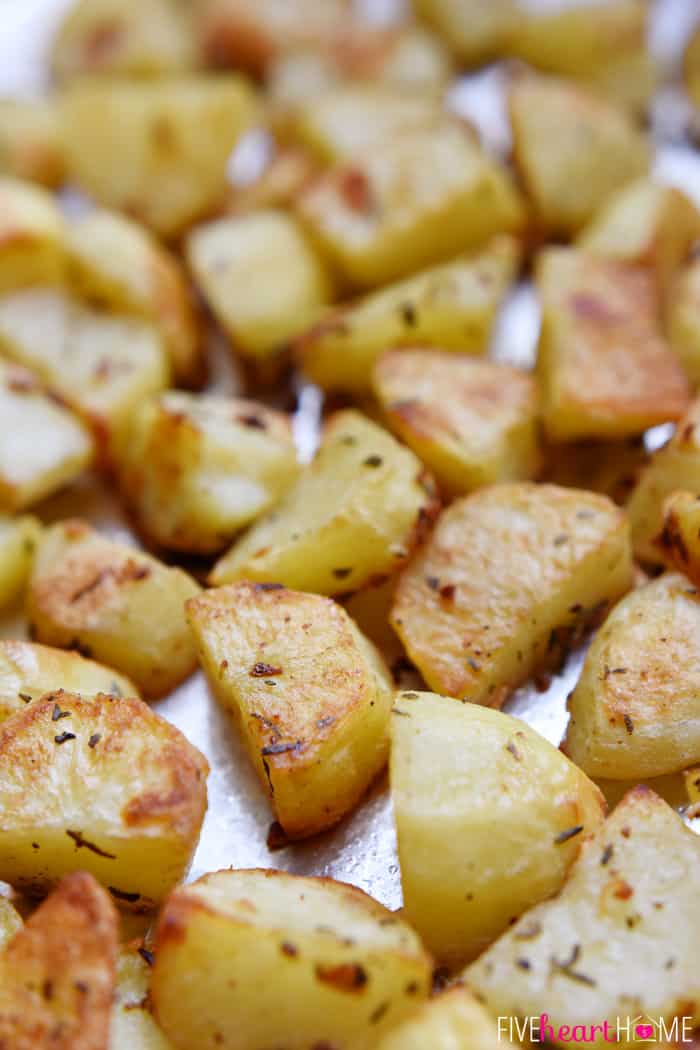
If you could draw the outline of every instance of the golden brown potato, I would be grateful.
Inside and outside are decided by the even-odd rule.
[[[562,886],[584,835],[595,830],[604,818],[605,802],[598,788],[547,740],[521,721],[496,711],[426,692],[399,692],[392,714],[391,789],[397,832],[405,917],[440,963],[454,967],[478,955],[528,908],[552,895]]]
[[[142,700],[101,694],[89,698],[59,690],[29,704],[0,724],[0,811],[2,815],[3,849],[0,859],[0,877],[15,887],[33,894],[43,894],[74,870],[87,870],[106,886],[120,907],[142,911],[154,908],[185,875],[196,847],[207,803],[206,780],[209,764],[175,727],[151,711]]]
[[[401,346],[433,346],[462,353],[480,354],[486,352],[497,311],[518,270],[521,253],[514,238],[504,235],[495,238],[481,251],[428,269],[373,292],[358,301],[329,310],[296,344],[297,359],[309,378],[326,390],[342,389],[355,393],[366,393],[371,387],[373,366],[383,351]]]
[[[325,426],[319,453],[275,510],[256,523],[215,565],[209,579],[214,585],[246,579],[261,582],[280,582],[291,588],[330,595],[351,591],[396,570],[407,559],[437,510],[433,484],[414,455],[396,442],[390,434],[355,411],[349,410],[336,413]]]
[[[519,16],[515,0],[499,0],[495,4],[484,0],[413,0],[413,6],[417,13],[433,26],[462,60],[469,64],[479,64],[502,53]]]
[[[0,1046],[13,1050],[107,1050],[118,944],[116,912],[108,896],[89,874],[78,872],[67,877],[46,902],[42,904],[0,954]]]
[[[683,770],[700,759],[700,601],[697,590],[680,574],[668,573],[629,594],[613,610],[588,649],[582,674],[567,703],[571,714],[564,747],[568,755],[592,777],[628,780],[659,776]]]
[[[662,334],[653,277],[649,270],[617,260],[598,257],[572,248],[552,248],[538,256],[537,281],[542,307],[542,325],[538,355],[538,374],[541,388],[543,424],[551,441],[634,437],[655,424],[680,419],[690,403],[690,389],[681,365]]]
[[[606,609],[632,587],[633,574],[627,521],[623,513],[604,497],[575,490],[521,482],[490,486],[458,501],[443,512],[432,535],[400,577],[391,622],[429,687],[444,694],[498,707],[511,690],[538,671],[557,664],[585,629],[602,618]]]
[[[168,548],[197,553],[216,553],[229,544],[236,532],[274,505],[294,482],[299,471],[289,417],[258,403],[246,400],[170,391],[144,401],[134,414],[119,471],[122,494],[134,514],[140,530],[154,542]]]
[[[58,109],[54,101],[47,99],[28,99],[0,98],[0,171],[4,174],[39,183],[49,187],[59,186],[63,181],[65,168],[62,137]]]
[[[517,78],[510,92],[510,110],[514,141],[514,158],[541,225],[550,233],[569,235],[578,232],[612,196],[626,184],[647,173],[651,153],[646,138],[627,115],[602,99],[558,78],[525,75]]]
[[[275,355],[314,321],[322,308],[331,300],[331,286],[326,269],[293,217],[281,211],[265,210],[218,220],[195,229],[187,239],[187,256],[195,280],[212,311],[237,350],[248,357],[263,358]]]
[[[502,1030],[479,1002],[462,986],[452,988],[423,1005],[405,1021],[390,1031],[378,1045],[376,1050],[471,1050],[494,1050],[495,1045],[504,1050],[515,1050],[514,1044],[502,1034]]]
[[[619,505],[625,505],[642,471],[650,459],[642,437],[625,441],[612,441],[569,443],[562,445],[544,445],[544,467],[542,479],[553,484],[592,491],[607,496]]]
[[[173,237],[217,207],[226,195],[226,163],[239,137],[254,122],[256,106],[252,91],[243,79],[233,76],[198,76],[148,81],[98,79],[78,82],[63,95],[63,113],[68,176],[102,205],[126,212],[166,237]]]
[[[689,39],[687,45],[684,57],[684,69],[686,89],[691,100],[696,107],[700,109],[700,26],[698,26]]]
[[[429,991],[432,963],[409,926],[357,888],[325,878],[304,878],[273,870],[228,870],[211,874],[173,892],[161,915],[157,929],[151,991],[156,1016],[177,1050],[211,1047],[233,1050],[282,1046],[291,1050],[333,1046],[339,1050],[360,1050],[370,1045],[415,1009]]]
[[[638,787],[626,795],[608,819],[586,843],[566,885],[558,896],[533,908],[465,971],[464,978],[494,1016],[539,1016],[545,1012],[551,1029],[541,1033],[554,1038],[561,1025],[598,1025],[598,1036],[605,1021],[609,1022],[611,1038],[617,1039],[617,1018],[630,1027],[621,1029],[622,1045],[637,1045],[633,1028],[640,1015],[670,1023],[676,1015],[687,1016],[691,1030],[700,1019],[700,979],[697,968],[697,931],[700,920],[700,905],[695,882],[700,856],[700,842],[671,808],[648,788]]]
[[[144,552],[106,538],[78,519],[62,521],[46,530],[37,550],[27,598],[27,609],[36,641],[65,648],[74,648],[125,673],[151,699],[166,694],[193,671],[197,653],[185,619],[184,602],[199,592],[198,584],[180,568],[168,567]]]
[[[476,361],[434,350],[388,351],[374,368],[374,389],[388,426],[431,470],[443,491],[451,495],[463,495],[476,488],[495,482],[533,478],[539,466],[537,387],[531,376],[515,368],[488,361]]]
[[[460,128],[446,127],[404,135],[351,162],[335,167],[301,195],[298,211],[311,234],[344,278],[356,286],[369,287],[403,277],[423,267],[442,261],[462,251],[478,248],[497,232],[517,232],[524,224],[524,210],[520,196],[507,172],[485,154]]]
[[[668,309],[668,333],[671,344],[678,355],[685,371],[694,388],[700,387],[700,257],[690,263],[682,272],[674,286]]]
[[[150,1006],[150,967],[152,963],[150,953],[135,943],[122,947],[118,960],[116,992],[111,1017],[109,1050],[172,1050],[172,1045],[152,1017]]]
[[[0,180],[0,294],[34,285],[52,285],[61,283],[64,275],[63,220],[53,198],[48,192],[29,182],[4,176]]]
[[[0,514],[0,609],[4,609],[15,601],[25,587],[30,571],[37,542],[42,528],[36,518],[27,515],[11,518]]]
[[[700,584],[700,495],[695,492],[675,491],[663,502],[663,528],[655,541],[665,563],[683,574],[696,584]]]
[[[200,659],[211,687],[221,704],[235,719],[257,773],[267,792],[279,823],[289,839],[304,838],[331,827],[353,809],[386,762],[388,751],[388,727],[394,683],[377,650],[361,633],[345,610],[327,597],[245,582],[207,591],[187,603],[188,618],[198,643]]]

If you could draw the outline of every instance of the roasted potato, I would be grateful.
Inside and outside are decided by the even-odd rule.
[[[226,194],[226,162],[240,135],[254,122],[256,107],[252,91],[243,79],[233,76],[208,77],[200,76],[148,81],[98,79],[78,82],[64,94],[62,103],[68,177],[105,207],[126,211],[164,237],[173,237],[218,206]]]
[[[564,746],[567,754],[591,776],[598,778],[633,780],[675,773],[700,760],[700,596],[682,575],[669,572],[632,592],[612,611],[587,652],[582,674],[567,703],[571,714]]]
[[[22,917],[12,904],[11,901],[4,897],[0,897],[0,950],[2,950],[8,942],[22,926],[23,922]]]
[[[66,232],[68,279],[78,296],[116,313],[132,314],[151,322],[159,330],[169,356],[174,378],[179,384],[196,386],[200,384],[203,374],[201,337],[187,278],[176,257],[167,251],[145,228],[121,215],[101,210],[94,210],[68,224]]]
[[[578,233],[611,197],[626,184],[646,174],[649,168],[650,150],[646,137],[626,114],[599,97],[571,83],[551,77],[524,75],[516,78],[510,92],[510,112],[514,142],[514,159],[534,208],[539,223],[550,233],[568,235]]]
[[[207,803],[206,780],[209,764],[174,726],[150,710],[142,700],[103,694],[87,697],[58,690],[28,704],[0,725],[0,823],[3,838],[0,877],[15,887],[32,894],[44,894],[70,871],[87,870],[109,889],[117,904],[128,909],[148,912],[185,876],[196,846]]]
[[[122,491],[144,535],[164,547],[197,553],[215,553],[228,545],[236,532],[274,505],[295,480],[298,467],[289,418],[256,402],[210,395],[199,395],[170,391],[144,401],[134,413],[119,470]]]
[[[331,827],[354,808],[387,760],[389,715],[393,697],[393,683],[382,658],[340,605],[325,597],[245,582],[207,591],[187,603],[188,618],[198,643],[200,659],[211,688],[224,708],[234,716],[255,769],[268,794],[279,824],[290,839],[304,838]]]
[[[632,1023],[625,1034],[624,1023],[638,1021],[640,1015],[669,1021],[683,1014],[696,1024],[700,1018],[700,985],[697,932],[700,921],[700,901],[694,884],[700,858],[700,842],[671,808],[648,788],[638,787],[629,793],[585,845],[561,894],[529,911],[464,973],[465,980],[494,1016],[539,1016],[546,1012],[550,1030],[541,1030],[544,1038],[564,1025],[597,1025],[600,1033],[606,1019],[616,1037],[618,1017],[622,1020],[621,1045],[637,1045]]]
[[[679,419],[688,408],[691,391],[679,361],[662,334],[653,277],[648,269],[570,248],[551,248],[538,257],[537,282],[542,308],[542,324],[538,355],[538,374],[541,388],[543,425],[548,436],[553,442],[632,437],[657,424]]]
[[[700,26],[698,26],[689,38],[684,55],[684,69],[686,89],[691,100],[696,107],[700,109]]]
[[[432,345],[441,349],[476,354],[486,353],[498,308],[517,272],[520,253],[514,238],[504,235],[495,238],[479,253],[459,257],[373,292],[357,302],[331,309],[320,321],[299,339],[295,348],[300,365],[312,380],[327,390],[340,389],[365,394],[371,387],[373,366],[383,351],[400,346]]]
[[[99,534],[84,522],[76,519],[61,522],[45,530],[36,554],[27,597],[27,610],[37,642],[80,650],[85,656],[92,656],[129,676],[148,698],[156,698],[170,691],[195,668],[197,654],[185,619],[184,600],[200,592],[197,583],[181,569],[166,566],[152,556]]]
[[[515,1050],[514,1045],[504,1036],[494,1020],[480,1003],[462,985],[450,989],[421,1006],[405,1021],[390,1031],[378,1045],[376,1050],[466,1050],[493,1050],[496,1045],[502,1050]]]
[[[551,744],[523,722],[502,713],[430,693],[399,692],[392,714],[391,789],[397,831],[405,916],[439,963],[455,967],[478,955],[524,911],[555,893],[563,884],[584,835],[595,830],[604,818],[605,802],[599,789]]]
[[[0,641],[0,722],[24,709],[25,705],[47,694],[63,689],[70,693],[88,697],[101,693],[117,696],[138,697],[138,691],[129,679],[110,668],[88,659],[76,652],[69,652],[38,644],[13,639]]]
[[[109,1050],[172,1050],[172,1045],[155,1021],[150,1010],[149,993],[151,955],[147,949],[132,944],[122,947],[118,960],[116,991],[111,1017]]]
[[[523,482],[490,486],[458,501],[443,512],[431,537],[400,576],[391,621],[409,655],[431,688],[447,695],[499,707],[510,691],[537,672],[557,664],[585,629],[601,619],[606,609],[632,587],[633,574],[628,525],[624,514],[605,497],[581,491]]]
[[[12,604],[25,587],[33,561],[34,553],[41,529],[39,522],[31,516],[11,517],[0,515],[0,610]]]
[[[0,99],[0,170],[3,174],[53,187],[59,186],[63,181],[65,169],[62,138],[57,106],[53,100],[45,99],[28,100],[8,97]]]
[[[407,1016],[428,993],[432,963],[409,926],[357,888],[327,879],[303,878],[272,870],[230,870],[213,873],[175,891],[162,911],[157,928],[151,992],[156,1017],[177,1050],[217,1046],[225,1050],[282,1046],[294,1050],[333,1045],[340,1050],[362,1050]],[[269,1001],[274,988],[274,1007]]]
[[[195,229],[187,240],[187,255],[194,278],[211,309],[238,351],[248,357],[265,358],[276,354],[315,320],[322,307],[330,301],[331,287],[326,269],[293,217],[281,211],[264,210],[218,220]]]
[[[626,503],[642,470],[648,463],[650,458],[642,437],[623,441],[582,442],[554,445],[546,444],[544,450],[544,467],[541,479],[554,484],[596,492],[607,496],[620,506]]]
[[[666,564],[687,576],[694,584],[700,584],[700,494],[684,491],[675,491],[663,503],[663,528],[656,541],[658,547]]]
[[[461,60],[474,65],[495,57],[502,53],[519,16],[515,0],[499,0],[495,4],[485,0],[413,0],[413,8],[442,35]]]
[[[407,559],[437,509],[432,482],[412,453],[398,444],[390,434],[355,411],[349,410],[336,413],[326,424],[318,455],[276,508],[258,522],[215,564],[209,580],[215,585],[242,580],[281,582],[291,588],[331,595],[356,590],[381,575],[390,574]]]
[[[404,135],[377,148],[366,156],[336,167],[319,179],[301,195],[297,210],[311,234],[344,278],[356,286],[369,287],[395,280],[424,267],[445,260],[462,251],[478,248],[496,233],[520,231],[526,218],[521,198],[507,172],[485,154],[459,127],[443,127]]]
[[[93,454],[93,440],[86,427],[49,393],[30,371],[0,360],[0,507],[6,511],[17,512],[53,493],[76,478],[91,462]]]
[[[462,495],[481,486],[501,481],[533,478],[539,466],[538,405],[537,388],[531,376],[515,368],[488,361],[477,361],[435,351],[418,349],[388,352],[380,358],[373,372],[374,389],[387,425],[431,470],[442,490],[450,495]]]
[[[117,951],[117,922],[114,908],[107,894],[88,874],[77,872],[66,878],[47,901],[42,904],[0,954],[0,1046],[13,1050],[106,1050],[109,1038],[110,1014],[115,978]]]
[[[35,285],[54,285],[62,283],[64,275],[63,220],[52,196],[37,185],[7,176],[0,176],[0,294]]]
[[[695,389],[700,388],[700,258],[693,261],[683,270],[673,288],[668,311],[668,333],[671,344],[679,356],[683,367]]]

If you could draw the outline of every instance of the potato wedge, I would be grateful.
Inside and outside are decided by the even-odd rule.
[[[655,424],[678,420],[689,407],[690,388],[678,358],[663,336],[659,320],[658,300],[650,270],[568,248],[552,248],[538,256],[537,281],[542,307],[542,326],[538,354],[538,373],[542,398],[542,415],[546,434],[553,441],[636,437]]]
[[[354,808],[387,762],[389,714],[393,698],[393,684],[388,670],[376,648],[364,637],[345,610],[330,599],[262,584],[244,582],[208,591],[186,603],[189,621],[197,640],[200,659],[210,685],[222,706],[234,717],[259,778],[269,796],[278,822],[289,839],[305,838],[331,827]]]
[[[63,220],[52,196],[37,185],[4,175],[0,180],[0,294],[35,285],[56,285],[62,283],[64,275]]]
[[[431,470],[442,491],[452,496],[463,495],[476,488],[496,482],[532,478],[539,469],[538,401],[536,385],[531,376],[518,369],[488,361],[477,361],[435,351],[418,349],[388,352],[381,357],[374,369],[374,389],[387,425]]]
[[[476,65],[502,54],[518,18],[517,4],[512,0],[501,0],[497,3],[490,3],[486,0],[414,0],[413,6],[417,13],[436,29],[462,61],[468,64]]]
[[[111,1018],[109,1050],[172,1050],[172,1045],[157,1024],[151,1013],[149,999],[150,968],[152,964],[151,953],[130,943],[121,949],[118,961],[116,992]]]
[[[695,389],[700,388],[700,257],[690,263],[682,272],[674,286],[668,312],[668,333],[671,344],[678,355],[689,379]]]
[[[663,506],[663,527],[655,542],[667,566],[682,573],[696,584],[700,584],[700,495],[693,492],[675,491],[665,500]]]
[[[195,229],[187,239],[187,257],[195,280],[212,311],[236,349],[246,356],[259,359],[275,355],[315,320],[322,307],[331,300],[331,287],[326,269],[293,217],[281,211],[265,210],[218,220]]]
[[[32,565],[34,554],[41,530],[40,524],[34,517],[27,515],[12,518],[0,514],[0,609],[4,609],[16,600],[25,587]]]
[[[0,954],[0,1045],[12,1050],[108,1050],[110,1012],[115,980],[118,937],[116,912],[108,896],[89,874],[76,872],[65,879],[48,900],[42,904]]]
[[[579,232],[619,189],[648,172],[650,159],[650,148],[646,138],[627,115],[597,96],[571,83],[551,77],[525,75],[517,78],[510,91],[510,111],[514,141],[514,158],[540,223],[548,233],[570,235]]]
[[[689,38],[684,55],[684,75],[686,88],[689,96],[695,107],[700,109],[700,26],[698,26]]]
[[[497,1046],[503,1050],[515,1050],[515,1045],[501,1033],[506,1030],[500,1028],[486,1010],[466,988],[460,986],[452,988],[421,1006],[412,1016],[388,1033],[375,1050],[470,1050],[493,1050]]]
[[[371,386],[373,366],[383,351],[400,346],[433,346],[462,353],[481,354],[486,352],[497,311],[518,270],[520,253],[516,240],[506,235],[495,237],[481,252],[459,257],[373,292],[356,302],[329,310],[296,344],[297,359],[309,378],[326,390],[340,389],[356,393],[367,393]]]
[[[355,411],[349,410],[336,413],[327,423],[317,457],[275,509],[257,523],[214,565],[209,581],[215,585],[246,579],[261,582],[280,582],[291,588],[330,595],[356,590],[377,577],[395,571],[409,556],[437,510],[433,485],[414,455],[396,442],[390,434]]]
[[[688,1016],[690,1029],[700,1020],[697,929],[700,922],[700,906],[694,880],[700,859],[700,841],[669,806],[648,788],[638,787],[626,795],[608,819],[586,843],[566,885],[558,896],[533,908],[465,971],[464,978],[494,1016],[538,1016],[545,1012],[550,1029],[541,1031],[558,1045],[556,1034],[561,1025],[598,1025],[597,1045],[604,1046],[602,1023],[608,1020],[611,1038],[616,1041],[620,1017],[620,1044],[635,1046],[634,1024],[641,1015],[670,1022],[675,1016]]]
[[[236,532],[274,505],[293,483],[299,471],[289,417],[254,401],[170,391],[142,402],[132,418],[129,434],[118,470],[123,495],[134,514],[140,530],[154,542],[168,548],[197,553],[216,553],[229,544]]]
[[[150,555],[99,534],[86,523],[76,519],[63,521],[47,529],[39,544],[28,589],[27,610],[37,642],[74,649],[116,668],[132,679],[148,698],[162,697],[194,670],[197,654],[185,618],[184,601],[200,592],[197,583],[181,569],[168,567]]]
[[[356,286],[370,287],[397,279],[463,251],[478,248],[497,232],[517,232],[524,225],[525,215],[521,198],[507,172],[485,154],[464,132],[455,126],[406,134],[349,163],[335,167],[301,195],[297,211],[311,234],[344,278]]]
[[[138,691],[129,679],[110,668],[88,659],[76,652],[68,652],[39,644],[12,639],[0,641],[0,722],[24,709],[26,705],[48,693],[63,689],[69,693],[88,697],[102,693],[115,696],[138,697]]]
[[[62,135],[56,103],[45,98],[28,100],[8,97],[0,99],[0,173],[42,184],[48,187],[57,187],[63,182],[65,165],[63,151]]]
[[[226,163],[238,138],[254,122],[256,105],[252,91],[243,79],[235,76],[198,76],[148,81],[98,79],[78,82],[63,95],[63,115],[68,176],[105,207],[125,211],[165,237],[173,237],[218,206],[226,195]]]
[[[430,688],[443,694],[499,707],[511,690],[539,671],[556,665],[587,627],[601,619],[606,609],[632,587],[633,574],[628,527],[624,514],[604,497],[581,491],[523,482],[494,485],[457,501],[443,512],[431,537],[400,577],[390,621]]]
[[[461,704],[450,698],[422,692],[399,692],[392,713],[391,790],[397,831],[405,916],[439,963],[453,968],[478,955],[526,910],[561,888],[585,834],[594,831],[604,818],[605,803],[601,792],[580,770],[543,737],[517,718],[473,704]]]
[[[11,901],[4,897],[0,897],[0,950],[2,950],[15,934],[23,925],[22,917],[12,904]]]
[[[207,803],[207,761],[172,724],[152,712],[142,700],[101,694],[88,698],[60,690],[30,703],[0,725],[0,826],[3,838],[0,877],[15,887],[32,894],[47,893],[67,872],[87,870],[108,888],[119,907],[146,912],[160,902],[185,875],[196,846]]]
[[[303,878],[272,870],[230,870],[213,873],[174,891],[161,914],[156,934],[151,991],[156,1016],[177,1050],[214,1046],[227,1050],[281,1046],[293,1050],[332,1045],[340,1050],[362,1050],[409,1014],[427,994],[431,978],[431,961],[408,925],[355,887],[321,878]],[[270,987],[275,989],[274,1010],[269,1007]]]
[[[679,772],[700,761],[700,596],[683,575],[669,572],[632,592],[616,606],[596,635],[586,657],[582,674],[567,703],[571,715],[564,746],[566,753],[593,778],[633,780]]]

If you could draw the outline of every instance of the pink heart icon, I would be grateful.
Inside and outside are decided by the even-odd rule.
[[[653,1025],[647,1024],[641,1024],[636,1026],[635,1033],[636,1037],[642,1039],[648,1039],[653,1037],[654,1033]]]

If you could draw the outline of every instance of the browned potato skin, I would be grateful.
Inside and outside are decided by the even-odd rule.
[[[6,947],[0,958],[0,1046],[9,1050],[107,1050],[111,1010],[116,974],[118,935],[116,911],[108,895],[89,874],[78,872],[66,877],[47,901],[41,905]]]
[[[663,527],[656,541],[657,545],[666,564],[682,573],[694,583],[700,586],[700,495],[690,492],[678,491],[669,496],[663,506]]]

